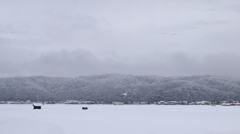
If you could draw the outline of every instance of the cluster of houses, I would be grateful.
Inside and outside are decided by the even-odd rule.
[[[0,101],[0,104],[31,104],[33,103],[29,100],[25,101]]]
[[[214,105],[231,106],[240,106],[240,101],[220,101],[216,102],[212,101],[198,101],[194,102],[182,101],[165,101],[151,102],[109,102],[108,100],[108,102],[86,101],[73,100],[59,101],[37,101],[32,102],[29,100],[25,101],[0,101],[0,104],[31,104],[35,103],[48,104],[105,104],[122,105],[127,105],[125,104],[132,105],[146,105],[150,104],[161,105]]]
[[[194,102],[182,101],[172,101],[164,102],[166,101],[161,101],[157,103],[160,105],[215,105],[230,106],[240,106],[240,104],[238,101],[234,101],[228,102],[230,101],[224,101],[216,103],[212,101],[198,101]]]

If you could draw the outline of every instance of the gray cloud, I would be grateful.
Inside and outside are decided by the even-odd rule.
[[[75,77],[83,75],[90,75],[110,73],[118,73],[140,75],[159,75],[163,76],[196,75],[214,75],[236,79],[240,79],[240,70],[239,72],[240,64],[240,57],[237,55],[226,53],[213,54],[204,56],[204,58],[200,59],[195,58],[191,56],[181,52],[176,52],[163,55],[165,56],[160,55],[156,57],[148,57],[152,60],[142,60],[137,63],[132,64],[113,58],[107,58],[103,60],[96,57],[95,55],[88,51],[83,50],[69,51],[63,50],[59,52],[52,52],[46,53],[35,60],[28,62],[17,63],[9,62],[1,62],[0,71],[1,77],[12,76],[24,76],[39,75],[52,76],[71,77]]]
[[[191,1],[187,0],[179,1],[166,1],[162,0],[158,1],[99,1],[95,0],[91,1],[84,0],[62,1],[40,1],[34,2],[29,0],[23,1],[0,1],[0,77],[14,76],[18,75],[22,76],[35,75],[60,76],[73,76],[97,74],[110,73],[121,73],[145,75],[162,75],[166,76],[179,75],[210,74],[237,78],[238,70],[235,68],[240,66],[234,63],[239,62],[239,26],[240,17],[237,8],[240,2],[236,1],[227,1],[223,0],[215,1]],[[224,65],[229,63],[229,67]]]
[[[162,35],[160,34],[166,35],[170,35],[174,33],[178,33],[179,34],[183,32],[184,31],[186,31],[195,29],[197,28],[193,25],[189,24],[184,24],[186,25],[171,25],[159,27],[152,25],[143,26],[143,28],[139,31],[144,33],[146,34],[150,34],[150,35],[155,34]]]
[[[197,21],[193,22],[193,24],[200,25],[211,25],[209,26],[221,25],[228,24],[232,21],[228,21],[224,20],[226,21],[211,21],[213,22],[205,21]]]
[[[229,5],[225,6],[225,9],[236,12],[240,12],[240,4],[238,2],[237,4],[231,5]]]

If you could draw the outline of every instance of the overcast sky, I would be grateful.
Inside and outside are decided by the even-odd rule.
[[[24,76],[41,75],[47,76],[74,77],[84,75],[92,75],[110,73],[117,73],[139,75],[179,76],[194,75],[216,75],[240,80],[240,0],[132,0],[70,0],[66,1],[56,0],[46,1],[42,0],[36,1],[28,0],[6,0],[0,2],[0,77]]]

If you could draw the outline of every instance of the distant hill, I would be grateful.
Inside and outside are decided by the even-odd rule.
[[[107,75],[84,76],[73,78],[49,77],[40,76],[22,77],[0,78],[0,100],[4,101],[9,100],[15,101],[18,100],[30,100],[34,101],[53,100],[57,101],[71,99],[77,100],[100,101],[146,101],[150,102],[159,101],[182,101],[186,100],[189,101],[212,100],[227,100],[231,99],[236,100],[240,100],[240,82],[233,81],[214,76],[197,76],[175,77],[147,76],[121,75],[122,74],[105,74]]]

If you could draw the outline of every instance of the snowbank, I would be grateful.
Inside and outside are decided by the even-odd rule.
[[[25,119],[11,119],[3,122],[0,122],[0,130],[1,134],[64,134],[64,132],[62,128],[53,124],[40,122],[27,120]]]

